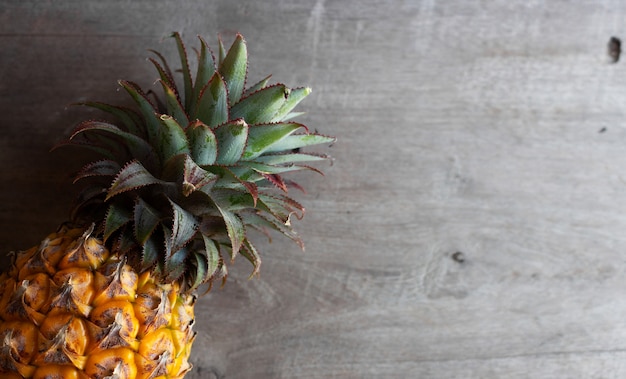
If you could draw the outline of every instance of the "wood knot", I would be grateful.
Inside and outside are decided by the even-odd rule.
[[[463,252],[459,251],[456,252],[452,254],[452,259],[456,262],[461,263],[465,262],[465,256]]]

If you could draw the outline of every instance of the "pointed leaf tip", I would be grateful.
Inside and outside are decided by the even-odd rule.
[[[156,178],[139,162],[135,160],[130,162],[120,171],[107,192],[106,200],[121,193],[139,188],[150,185],[159,184],[168,184],[168,183]]]
[[[190,109],[192,104],[193,92],[193,87],[186,49],[181,36],[179,32],[174,32],[171,36],[175,39],[180,58],[182,69],[184,89],[184,103],[186,109]]]
[[[312,92],[311,87],[301,87],[292,89],[288,93],[287,98],[284,103],[274,116],[273,121],[284,121],[290,115],[292,110],[306,97]]]
[[[225,81],[227,86],[229,97],[229,104],[234,105],[241,97],[244,90],[247,74],[247,50],[245,41],[240,33],[236,38],[220,65],[219,70]]]
[[[217,207],[222,216],[227,228],[227,233],[231,242],[231,259],[234,259],[239,252],[241,248],[245,238],[246,233],[245,231],[245,227],[241,219],[233,212],[226,210],[225,207],[216,204]]]
[[[121,80],[117,82],[128,92],[128,94],[132,97],[145,120],[146,133],[148,137],[148,141],[155,146],[158,136],[160,125],[157,115],[157,109],[148,98],[138,85],[129,81]]]
[[[81,179],[88,177],[97,176],[114,176],[121,170],[121,166],[117,162],[112,160],[105,159],[103,160],[95,161],[83,167],[75,177],[74,182],[75,183]]]
[[[193,101],[189,109],[191,114],[195,114],[195,109],[197,105],[197,101],[200,95],[201,90],[206,86],[216,70],[215,57],[214,59],[213,53],[204,39],[200,36],[198,36],[201,46],[200,52],[198,56],[198,64],[196,76],[193,91]]]
[[[259,274],[262,261],[259,253],[253,244],[247,239],[245,239],[243,244],[243,248],[241,250],[241,254],[255,267],[249,277],[249,279],[253,278],[254,276]]]
[[[214,127],[228,121],[229,117],[228,96],[228,90],[225,82],[219,72],[215,72],[207,84],[202,90],[199,97],[196,112],[191,119],[198,119],[210,127]]]
[[[85,146],[98,146],[112,152],[119,150],[114,148],[121,145],[127,148],[131,155],[135,158],[149,165],[153,164],[156,159],[155,153],[151,145],[143,139],[131,133],[122,130],[116,126],[107,122],[92,120],[88,120],[78,125],[69,137],[70,143]],[[106,142],[111,140],[102,139],[102,135],[123,140],[123,144],[118,143],[114,144]],[[78,142],[74,139],[81,134],[85,138],[86,142]]]
[[[172,85],[162,80],[159,80],[162,86],[163,91],[165,95],[166,105],[167,109],[167,113],[173,117],[180,125],[189,125],[189,120],[186,111],[183,105],[182,105],[175,89]]]

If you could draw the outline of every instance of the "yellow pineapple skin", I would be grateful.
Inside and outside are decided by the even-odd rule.
[[[120,254],[111,253],[98,238],[91,236],[92,228],[74,228],[63,225],[56,233],[52,233],[37,246],[17,254],[10,270],[0,276],[0,378],[66,379],[132,379],[181,379],[192,368],[188,360],[195,335],[193,331],[195,295],[180,293],[177,283],[161,284],[148,271],[138,275]]]

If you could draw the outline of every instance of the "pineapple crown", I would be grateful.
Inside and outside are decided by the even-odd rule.
[[[75,181],[89,178],[90,184],[81,195],[72,217],[75,222],[93,223],[107,245],[124,256],[140,272],[151,271],[165,282],[178,282],[184,291],[192,292],[202,285],[227,276],[226,256],[233,260],[239,253],[251,262],[254,268],[251,276],[258,272],[261,262],[259,253],[248,237],[248,229],[277,231],[305,247],[291,225],[292,217],[302,218],[305,208],[286,194],[289,187],[302,188],[296,183],[283,178],[284,173],[302,170],[319,171],[307,164],[330,158],[325,155],[300,151],[307,146],[331,143],[333,138],[310,132],[305,126],[291,120],[301,114],[292,110],[312,91],[308,88],[289,88],[282,84],[267,85],[271,76],[246,89],[248,59],[245,39],[239,34],[227,52],[220,38],[218,60],[200,36],[197,70],[193,79],[187,55],[180,33],[173,33],[182,66],[182,89],[178,87],[166,59],[156,51],[150,60],[158,72],[162,95],[146,94],[136,83],[119,81],[137,107],[130,108],[97,102],[81,103],[105,112],[116,121],[111,122],[91,120],[80,123],[62,145],[80,146],[97,152],[103,158],[86,165],[77,175]]]

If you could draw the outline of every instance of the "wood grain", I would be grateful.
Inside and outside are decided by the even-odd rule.
[[[0,192],[0,247],[4,252],[33,245],[65,219],[74,191],[66,173],[77,168],[73,153],[46,153],[79,120],[96,115],[66,105],[89,98],[119,103],[127,100],[116,90],[116,80],[125,77],[150,86],[154,76],[145,60],[147,47],[175,54],[163,36],[180,29],[190,44],[197,33],[214,43],[218,32],[228,41],[239,31],[247,38],[251,60],[250,79],[258,79],[271,71],[276,81],[313,87],[314,92],[302,106],[309,112],[302,121],[321,132],[338,136],[339,140],[329,151],[336,159],[324,177],[299,177],[309,193],[299,197],[309,211],[297,226],[307,243],[306,253],[286,241],[260,242],[264,256],[261,278],[246,280],[251,268],[242,261],[236,263],[225,289],[213,291],[199,302],[193,378],[623,378],[626,374],[625,273],[626,211],[626,60],[611,64],[606,49],[610,36],[624,37],[625,5],[615,0],[577,1],[406,1],[340,0],[199,1],[6,1],[0,4],[0,108],[3,120],[0,154],[4,180]]]

